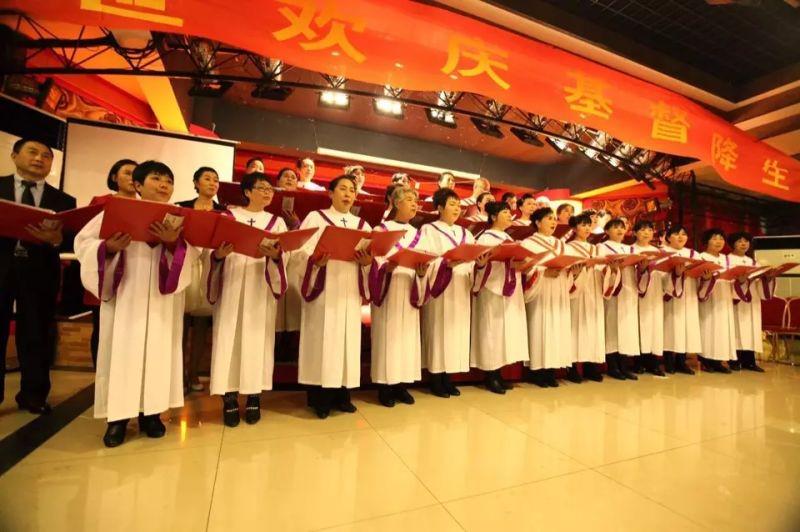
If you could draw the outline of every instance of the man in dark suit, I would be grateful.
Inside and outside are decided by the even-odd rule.
[[[66,241],[60,227],[43,226],[26,228],[40,243],[35,244],[0,237],[0,402],[4,397],[5,357],[13,309],[16,302],[15,331],[16,344],[21,373],[21,386],[15,400],[20,408],[40,415],[51,412],[46,400],[50,390],[49,370],[55,353],[55,310],[60,281],[59,251],[69,249],[72,241]],[[11,157],[16,167],[15,174],[0,177],[0,199],[47,209],[58,212],[75,208],[76,202],[74,198],[45,183],[45,179],[50,173],[53,157],[52,149],[44,143],[31,139],[21,139],[14,144]]]

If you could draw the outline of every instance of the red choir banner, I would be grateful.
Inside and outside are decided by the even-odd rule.
[[[683,96],[551,46],[440,7],[404,0],[241,0],[233,3],[214,0],[7,0],[3,3],[35,18],[120,29],[142,29],[192,35],[216,40],[310,70],[366,82],[421,91],[454,91],[473,92],[539,115],[602,130],[630,144],[656,151],[697,158],[713,166],[725,180],[740,187],[790,201],[800,201],[800,162],[761,142]]]

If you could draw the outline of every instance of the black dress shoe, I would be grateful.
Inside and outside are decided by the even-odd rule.
[[[256,394],[252,394],[248,396],[246,403],[244,418],[246,423],[251,425],[257,423],[261,419],[260,406],[260,395]]]
[[[568,371],[567,378],[570,382],[577,383],[581,383],[583,380],[579,373],[575,364],[573,364]]]
[[[160,438],[164,436],[166,432],[166,428],[160,418],[159,414],[143,416],[140,420],[140,432],[144,432],[150,438]]]
[[[393,391],[389,385],[379,385],[378,394],[379,402],[384,406],[390,408],[395,406],[395,397]]]
[[[533,373],[532,379],[532,383],[542,388],[548,388],[549,384],[545,370],[534,370]]]
[[[443,372],[442,379],[443,385],[447,393],[451,396],[460,396],[461,394],[459,389],[451,382],[449,374]]]
[[[105,446],[111,448],[121,445],[124,441],[126,434],[127,425],[129,420],[125,419],[111,422],[109,422],[103,440]]]
[[[514,388],[514,385],[505,380],[499,372],[498,375],[498,380],[503,388],[507,390],[510,390]]]
[[[507,392],[499,381],[495,372],[489,372],[485,381],[485,385],[487,390],[493,393],[503,395]]]
[[[638,378],[635,374],[628,370],[623,368],[623,369],[619,370],[626,380],[638,380]]]
[[[321,407],[314,407],[314,411],[318,418],[321,419],[325,419],[329,416],[330,412],[330,409]]]
[[[715,371],[719,373],[728,374],[732,373],[731,369],[730,369],[722,364],[721,361],[714,361],[713,368],[714,366],[714,371]]]
[[[450,395],[443,383],[443,374],[439,373],[435,374],[430,374],[430,389],[432,394],[438,397],[445,398],[449,398]]]
[[[695,371],[688,367],[686,360],[686,354],[675,354],[675,370],[679,373],[690,375],[695,375]]]
[[[237,394],[234,392],[229,392],[224,395],[222,399],[223,403],[223,421],[225,425],[232,428],[238,426],[240,419],[239,406]]]
[[[607,372],[607,376],[616,380],[626,380],[625,376],[620,370],[616,369],[612,369]]]
[[[766,371],[765,370],[756,364],[753,365],[743,366],[743,369],[746,370],[756,372],[764,373]]]
[[[18,406],[19,410],[28,410],[30,413],[40,415],[49,415],[52,411],[52,407],[45,401],[40,402],[27,400],[20,395],[22,394],[17,394],[15,398]]]
[[[341,401],[336,404],[336,408],[342,412],[349,413],[355,413],[357,410],[356,406],[348,399],[347,400]]]
[[[740,371],[742,367],[741,363],[737,360],[729,360],[728,365],[729,369],[733,371]]]
[[[396,385],[393,389],[394,395],[396,400],[404,404],[411,405],[415,404],[415,399],[406,388],[402,385]]]

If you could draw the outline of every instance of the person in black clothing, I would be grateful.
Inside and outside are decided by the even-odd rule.
[[[16,399],[19,408],[38,414],[48,414],[51,409],[46,401],[51,387],[49,373],[56,349],[55,319],[56,301],[60,283],[60,270],[59,251],[71,250],[72,241],[63,235],[60,227],[50,228],[43,226],[26,228],[40,243],[36,244],[0,237],[0,400],[4,399],[5,358],[13,309],[16,302],[16,344],[21,373],[21,387]],[[53,153],[49,146],[37,140],[23,138],[13,144],[11,157],[16,167],[15,174],[0,177],[0,199],[52,210],[58,212],[75,208],[77,200],[44,182],[51,169]]]
[[[184,390],[187,395],[191,391],[202,391],[204,387],[199,379],[199,367],[202,356],[205,350],[208,332],[212,324],[212,309],[206,298],[205,288],[202,281],[202,273],[203,265],[207,258],[208,250],[204,250],[199,255],[194,271],[195,277],[191,285],[186,292],[186,317],[184,329],[184,346],[188,339],[189,349],[184,349],[185,357],[185,378]],[[197,169],[193,175],[194,188],[198,194],[197,198],[176,203],[182,207],[198,210],[223,212],[227,209],[218,203],[214,199],[219,189],[219,178],[217,172],[213,168],[204,166]]]

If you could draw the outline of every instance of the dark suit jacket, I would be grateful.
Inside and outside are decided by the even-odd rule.
[[[37,245],[33,244],[28,246],[28,263],[32,273],[35,273],[42,282],[42,287],[50,291],[57,292],[60,280],[60,274],[59,251],[71,251],[74,235],[65,234],[63,243],[58,249],[48,244]],[[39,207],[58,212],[76,208],[75,198],[45,183]],[[12,262],[17,240],[8,238],[0,238],[0,290],[6,289],[5,283],[10,281],[7,275]],[[0,177],[0,199],[11,201],[15,200],[13,175]]]
[[[175,204],[181,207],[192,209],[194,208],[194,204],[197,198],[196,198],[179,202]],[[212,201],[212,211],[225,211],[226,207],[216,202]]]

